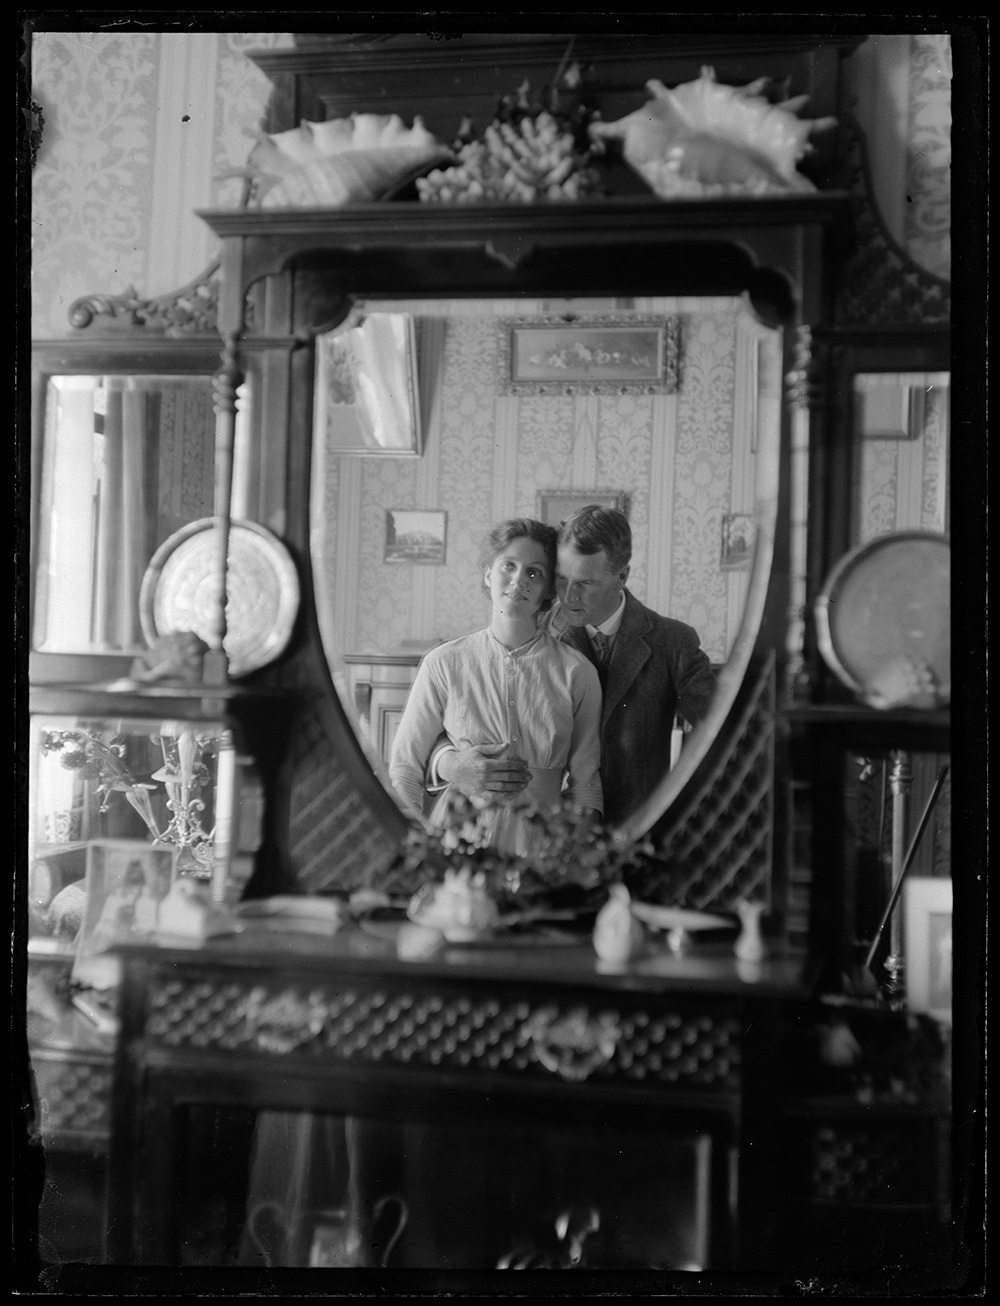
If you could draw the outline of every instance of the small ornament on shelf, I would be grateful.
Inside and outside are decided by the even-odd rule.
[[[734,946],[734,953],[738,961],[746,963],[759,963],[767,956],[767,949],[761,931],[761,919],[766,906],[762,903],[742,900],[735,905],[741,924],[741,931]]]
[[[196,685],[201,683],[204,658],[209,650],[208,644],[192,631],[169,631],[155,638],[150,648],[134,660],[130,672],[131,678],[138,683],[150,683],[167,682]]]
[[[640,954],[645,944],[645,932],[642,925],[632,914],[631,898],[628,889],[622,884],[611,885],[607,902],[598,913],[593,930],[593,944],[595,952],[600,960],[611,965],[623,965]]]

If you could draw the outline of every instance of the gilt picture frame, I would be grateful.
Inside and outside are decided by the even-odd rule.
[[[604,394],[629,393],[664,394],[677,392],[679,375],[680,321],[677,317],[641,319],[616,315],[571,321],[557,317],[500,319],[498,345],[498,389],[507,395]]]
[[[615,508],[628,515],[628,497],[625,491],[614,489],[575,490],[555,489],[538,490],[536,498],[536,515],[539,521],[558,527],[561,522],[580,509],[594,504],[607,508]]]

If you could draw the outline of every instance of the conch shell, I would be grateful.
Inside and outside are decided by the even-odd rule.
[[[796,165],[810,151],[809,136],[836,124],[836,118],[800,119],[797,114],[807,100],[801,96],[773,106],[759,93],[767,83],[763,78],[741,88],[717,84],[713,68],[704,67],[700,78],[671,90],[654,78],[646,83],[653,97],[644,107],[611,124],[593,123],[588,130],[595,141],[620,139],[625,160],[644,178],[656,194],[667,197],[737,194],[763,195],[814,191],[813,183],[796,171]]]
[[[248,159],[246,168],[225,174],[253,179],[260,207],[334,207],[354,201],[376,200],[414,173],[451,158],[451,153],[429,132],[418,116],[408,129],[398,115],[353,114],[348,118],[317,122],[303,120],[298,128],[274,134],[256,133],[258,141]]]

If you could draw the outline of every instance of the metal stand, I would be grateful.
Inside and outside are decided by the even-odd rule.
[[[892,892],[904,873],[905,842],[908,819],[909,797],[913,779],[912,762],[909,752],[895,749],[892,753],[889,781],[892,798],[892,834],[889,888],[891,908],[890,925],[890,950],[884,964],[887,980],[888,996],[902,995],[905,979],[901,916],[897,895]]]

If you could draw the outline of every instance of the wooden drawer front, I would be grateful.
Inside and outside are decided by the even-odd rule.
[[[106,1140],[110,1131],[109,1109],[112,1074],[110,1057],[101,1061],[77,1059],[62,1053],[49,1054],[35,1050],[31,1056],[39,1110],[39,1130],[43,1141],[74,1138],[81,1142],[100,1142]]]
[[[660,1005],[649,1011],[612,1003],[546,1002],[502,992],[495,996],[405,991],[393,988],[311,987],[306,983],[255,983],[167,980],[153,985],[147,1035],[154,1044],[170,1047],[290,1055],[356,1063],[390,1063],[454,1069],[464,1067],[575,1080],[593,1079],[664,1084],[679,1088],[731,1090],[738,1088],[740,1067],[739,1022],[733,1011],[673,1010]]]

